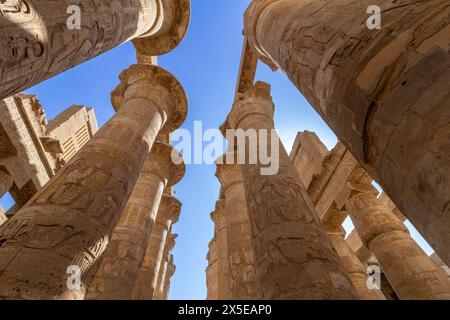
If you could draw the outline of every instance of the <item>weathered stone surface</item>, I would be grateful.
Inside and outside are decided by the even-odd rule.
[[[261,290],[259,284],[256,274],[254,245],[253,244],[253,234],[246,203],[242,174],[242,166],[235,164],[226,164],[226,154],[218,160],[216,175],[221,183],[225,199],[225,210],[227,226],[227,252],[229,263],[230,295],[230,300],[256,300],[262,298]],[[235,157],[235,153],[230,151],[232,159]]]
[[[322,172],[322,164],[328,152],[327,148],[325,146],[320,140],[314,132],[305,131],[297,134],[290,156],[293,165],[299,175],[300,181],[305,189],[308,189],[314,177]]]
[[[313,205],[299,181],[296,173],[284,148],[280,142],[279,153],[279,172],[273,175],[261,175],[262,163],[254,165],[248,164],[243,165],[243,177],[246,201],[253,230],[257,273],[264,299],[356,299],[356,293],[323,227],[315,214]],[[235,103],[227,121],[233,129],[244,129],[267,130],[268,150],[271,150],[271,141],[274,125],[273,121],[274,107],[270,94],[270,86],[259,81]]]
[[[158,67],[143,65],[133,65],[121,74],[122,83],[119,87],[123,93],[122,106],[119,111],[75,157],[21,210],[15,216],[0,227],[0,283],[0,297],[14,299],[82,299],[95,273],[93,269],[96,260],[100,258],[107,246],[109,238],[132,190],[140,171],[157,135],[168,119],[181,117],[177,110],[186,107],[186,98],[180,85],[169,73]],[[70,290],[67,285],[67,269],[71,266],[79,267],[82,275],[82,285],[80,289]]]
[[[139,272],[155,221],[162,196],[166,187],[171,187],[180,180],[184,173],[185,169],[184,165],[176,165],[170,160],[173,148],[160,142],[156,142],[145,162],[132,193],[120,217],[107,249],[102,257],[94,280],[89,289],[87,299],[102,299],[122,300],[132,299]]]
[[[51,0],[10,0],[0,2],[0,49],[0,97],[4,98],[10,96],[109,50],[131,39],[139,39],[135,44],[138,50],[144,50],[146,54],[155,55],[166,53],[175,47],[182,39],[187,30],[190,15],[189,0],[128,0],[94,1],[82,0],[76,3],[70,0],[55,1]],[[75,3],[81,11],[80,28],[69,28],[69,24],[73,21],[73,11],[68,15],[68,8]]]
[[[170,264],[173,263],[173,258],[172,251],[175,245],[175,242],[178,235],[170,234],[167,238],[164,249],[163,254],[163,259],[158,278],[157,287],[156,285],[157,290],[154,295],[155,300],[167,300],[166,292],[166,288],[173,274],[171,272],[171,268]]]
[[[83,106],[74,106],[65,110],[48,122],[46,115],[37,97],[33,95],[18,94],[0,101],[0,151],[2,155],[0,159],[0,169],[12,179],[12,185],[7,187],[8,183],[4,184],[3,194],[9,191],[14,200],[17,210],[27,203],[41,187],[45,185],[55,173],[71,159],[92,137],[98,130],[94,110]]]
[[[227,218],[225,208],[225,201],[224,198],[217,200],[215,210],[211,215],[212,220],[214,221],[215,229],[215,246],[213,252],[217,251],[217,275],[213,274],[214,278],[217,279],[216,294],[212,290],[210,295],[212,300],[228,300],[231,298],[230,285],[230,275],[228,251],[228,245]],[[211,290],[213,289],[207,288]]]
[[[407,229],[399,219],[376,198],[376,191],[371,191],[371,186],[352,184],[354,193],[347,202],[346,207],[350,214],[353,222],[363,242],[373,253],[395,291],[400,299],[450,299],[450,283],[442,270],[435,265],[432,261],[414,241],[410,236]]]
[[[152,230],[151,234],[141,266],[136,284],[134,290],[133,299],[142,300],[150,300],[154,299],[157,287],[158,277],[162,263],[166,241],[172,225],[178,221],[182,204],[175,198],[169,195],[164,194],[158,211],[155,224]]]
[[[448,0],[402,1],[381,0],[376,3],[382,10],[382,25],[380,30],[370,30],[366,25],[368,6],[375,4],[370,0],[327,1],[305,0],[254,0],[245,14],[245,34],[250,44],[261,60],[273,67],[282,69],[343,142],[419,231],[447,264],[450,264],[450,224],[449,201],[450,197],[449,178],[450,133],[448,120],[450,116],[450,77],[449,30],[450,26]]]
[[[365,300],[383,300],[385,299],[382,293],[377,289],[368,289],[368,275],[364,266],[345,241],[345,230],[335,230],[328,233],[333,245],[342,261],[345,269],[355,288],[360,299]]]

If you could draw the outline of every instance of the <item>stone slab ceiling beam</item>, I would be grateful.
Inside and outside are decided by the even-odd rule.
[[[187,31],[190,17],[190,0],[81,0],[77,1],[67,0],[9,0],[0,2],[0,98],[11,96],[103,53],[131,39],[138,51],[147,55],[160,55],[168,52],[178,45]]]
[[[406,1],[379,0],[375,3],[371,0],[341,0],[335,1],[299,0],[253,0],[245,14],[245,35],[254,51],[260,59],[275,69],[280,67],[358,160],[426,239],[446,263],[450,265],[450,187],[450,132],[449,128],[450,110],[450,25],[448,0]],[[365,21],[371,16],[367,12],[368,7],[375,4],[381,8],[381,28],[370,30]]]
[[[146,159],[162,127],[176,127],[183,122],[187,106],[187,101],[183,88],[171,74],[159,67],[147,65],[133,65],[124,71],[120,76],[122,82],[114,92],[122,94],[120,110],[114,116],[71,160],[67,165],[63,168],[12,218],[0,227],[0,299],[83,299],[95,273],[95,266],[106,248],[119,217],[131,193]],[[68,268],[77,269],[81,272],[81,286],[68,286]]]
[[[140,268],[133,295],[133,299],[138,300],[153,300],[157,291],[158,276],[159,276],[164,257],[164,249],[166,246],[167,239],[170,239],[170,232],[171,228],[179,219],[181,208],[181,202],[171,195],[164,194],[161,200],[161,204],[156,219],[146,250],[145,255]]]

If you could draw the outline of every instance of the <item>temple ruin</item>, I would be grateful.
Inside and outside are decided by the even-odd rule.
[[[276,149],[278,169],[274,174],[262,174],[267,164],[262,161],[238,163],[240,144],[231,138],[223,156],[216,159],[216,175],[221,187],[212,217],[215,234],[208,247],[206,278],[208,300],[418,300],[439,299],[450,300],[450,107],[450,7],[446,0],[408,1],[377,0],[382,9],[383,25],[379,30],[366,27],[368,0],[253,0],[244,14],[243,47],[234,100],[220,129],[227,140],[226,130],[259,133],[253,149],[244,138],[244,151],[261,154],[267,147]],[[0,198],[9,193],[16,203],[8,211],[0,210],[0,299],[125,300],[168,300],[172,276],[177,271],[173,250],[178,239],[173,227],[180,219],[182,204],[176,197],[175,188],[188,170],[179,151],[171,145],[170,135],[184,124],[188,111],[187,94],[177,77],[157,64],[157,57],[176,49],[187,32],[190,19],[190,0],[81,0],[83,17],[78,28],[68,28],[66,13],[70,0],[0,0]],[[116,114],[99,129],[93,108],[74,104],[49,121],[37,97],[23,92],[29,88],[129,41],[133,43],[137,62],[121,72],[109,98]],[[274,114],[277,107],[271,94],[271,84],[256,79],[256,68],[261,63],[284,73],[334,132],[340,142],[330,151],[313,132],[305,131],[298,134],[292,151],[286,150],[277,135]],[[411,236],[404,222],[409,221],[436,251],[430,258]],[[347,234],[342,225],[349,218],[355,229]]]

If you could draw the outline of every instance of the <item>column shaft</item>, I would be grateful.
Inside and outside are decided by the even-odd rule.
[[[228,245],[227,220],[225,209],[225,199],[221,199],[216,202],[216,207],[215,211],[213,215],[213,219],[215,223],[215,228],[217,251],[217,268],[218,272],[217,279],[217,300],[230,300],[231,296],[230,289],[230,273],[229,268]]]
[[[36,84],[88,60],[113,48],[128,40],[143,37],[140,41],[148,44],[155,53],[165,53],[179,43],[187,28],[190,13],[188,0],[165,1],[153,0],[112,0],[108,1],[98,0],[91,1],[53,0],[15,0],[0,4],[0,10],[3,16],[0,20],[0,75],[0,98],[4,98],[20,92]],[[174,41],[160,41],[163,36]],[[159,52],[158,45],[167,51]],[[172,10],[181,16],[171,13]],[[171,32],[174,28],[179,32]],[[170,47],[166,42],[171,43]]]
[[[302,186],[286,152],[275,132],[273,123],[274,107],[270,94],[270,85],[259,82],[233,105],[233,109],[228,117],[228,124],[235,129],[242,129],[248,133],[255,129],[259,137],[258,141],[249,141],[249,144],[256,143],[257,149],[252,151],[258,154],[272,154],[272,166],[278,164],[278,170],[270,175],[263,175],[263,168],[268,167],[259,158],[257,164],[245,164],[242,169],[246,201],[253,230],[257,273],[264,299],[356,299],[356,293],[323,227],[315,214],[313,205]],[[247,156],[251,156],[246,145]],[[266,145],[258,142],[265,140]]]
[[[114,228],[138,177],[139,173],[159,131],[168,119],[172,119],[181,105],[186,106],[184,93],[180,85],[169,73],[158,67],[134,65],[122,73],[121,89],[124,94],[122,107],[116,115],[73,157],[71,161],[12,218],[0,228],[0,298],[19,299],[83,299],[95,273],[94,266],[108,245],[109,238]],[[68,268],[79,270],[81,275],[81,287],[69,286]]]
[[[134,291],[133,298],[139,300],[150,300],[154,299],[155,294],[157,287],[158,277],[163,259],[164,249],[171,225],[176,221],[181,209],[181,204],[174,197],[164,194],[157,216],[146,251],[145,256],[140,269],[137,282]]]
[[[102,258],[94,280],[89,289],[88,299],[116,300],[121,299],[132,299],[135,285],[157,214],[163,192],[168,183],[173,184],[181,177],[184,166],[175,167],[170,159],[173,148],[157,141],[146,160],[137,182],[115,229],[108,247]],[[178,168],[179,174],[174,173]]]
[[[450,264],[450,238],[449,189],[450,171],[449,158],[450,140],[447,128],[450,115],[450,57],[448,53],[450,26],[448,1],[442,0],[414,1],[368,0],[324,1],[307,0],[254,0],[245,14],[245,33],[254,49],[262,60],[272,66],[281,68],[369,173],[380,185],[447,264]],[[369,28],[366,22],[372,22],[379,16],[381,23],[380,29]],[[366,13],[376,4],[381,12]]]
[[[163,255],[163,259],[159,273],[156,287],[157,289],[154,295],[154,300],[165,300],[164,295],[164,291],[166,283],[166,277],[169,277],[169,266],[170,260],[173,256],[172,255],[172,251],[175,244],[176,235],[170,234],[167,239],[165,245]]]
[[[218,164],[217,170],[216,174],[221,182],[225,198],[225,211],[227,223],[227,252],[229,263],[230,289],[230,300],[253,300],[261,299],[261,292],[256,274],[255,257],[252,229],[248,213],[244,187],[242,178],[241,165]],[[223,163],[225,158],[224,156],[219,162]]]
[[[400,299],[450,299],[450,283],[446,277],[410,236],[407,229],[394,213],[381,204],[373,192],[357,192],[347,201],[346,206],[354,224],[363,242],[373,253],[395,291]]]
[[[342,261],[345,269],[352,283],[355,288],[360,299],[365,300],[385,300],[383,294],[377,289],[369,289],[368,284],[368,279],[369,277],[364,266],[353,251],[351,249],[345,240],[345,232],[330,232],[328,233],[333,245]]]

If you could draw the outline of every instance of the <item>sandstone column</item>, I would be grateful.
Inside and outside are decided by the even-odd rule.
[[[2,17],[0,21],[0,88],[0,98],[4,98],[24,90],[38,83],[107,51],[131,39],[135,39],[135,46],[139,51],[148,55],[160,55],[173,49],[182,39],[187,30],[190,16],[190,0],[113,0],[109,1],[97,0],[90,1],[84,0],[77,1],[67,0],[9,0],[0,2],[0,10]],[[80,26],[76,26],[79,16]]]
[[[251,45],[260,58],[273,67],[281,68],[370,174],[374,178],[444,260],[450,265],[450,226],[449,199],[450,163],[449,158],[450,140],[448,120],[450,116],[450,56],[448,52],[450,28],[448,0],[413,1],[369,0],[324,1],[307,0],[254,0],[245,14],[245,33]],[[366,22],[370,15],[367,11],[369,5],[378,5],[381,9],[381,29],[368,29]]]
[[[176,267],[173,262],[173,255],[171,255],[170,258],[168,265],[167,273],[165,279],[164,289],[163,294],[161,299],[164,300],[168,300],[170,289],[171,280],[176,270]]]
[[[150,300],[154,299],[159,273],[163,258],[163,253],[167,237],[172,224],[175,224],[178,220],[181,208],[181,204],[176,198],[164,193],[161,203],[151,235],[139,273],[137,282],[134,290],[133,299],[142,300]]]
[[[14,182],[12,176],[0,169],[0,199],[10,190],[13,185]]]
[[[8,220],[8,218],[5,213],[4,209],[0,204],[0,225],[1,225]]]
[[[322,225],[316,216],[313,205],[298,179],[297,175],[284,148],[280,142],[277,150],[272,150],[272,145],[279,141],[273,124],[274,107],[270,94],[270,85],[258,82],[235,102],[227,120],[231,128],[244,130],[248,133],[255,129],[260,136],[266,136],[267,148],[258,142],[256,151],[260,156],[262,151],[266,151],[270,154],[278,151],[280,156],[272,161],[279,163],[279,170],[272,175],[262,175],[261,169],[268,166],[262,165],[259,159],[257,164],[245,164],[242,169],[246,201],[253,230],[257,273],[264,299],[356,299],[356,293]]]
[[[227,218],[225,210],[225,200],[221,198],[216,203],[215,211],[211,215],[214,222],[215,228],[215,232],[217,255],[217,268],[218,272],[217,277],[217,300],[231,300],[230,285],[229,265],[228,252],[228,247]]]
[[[407,229],[394,213],[384,206],[376,196],[377,192],[371,185],[352,183],[353,192],[346,204],[347,210],[350,214],[355,227],[363,242],[373,253],[395,291],[400,299],[413,299],[417,300],[430,299],[450,299],[450,283],[446,277],[410,236]]]
[[[170,277],[169,273],[169,269],[170,259],[173,258],[172,253],[175,243],[177,235],[171,234],[167,237],[163,253],[163,258],[162,265],[159,272],[157,286],[156,285],[157,291],[155,292],[154,299],[157,300],[166,300],[164,297],[164,291],[167,284],[166,280]]]
[[[131,195],[115,229],[107,249],[102,258],[94,280],[89,289],[88,299],[114,300],[123,299],[132,299],[135,285],[157,214],[163,192],[166,187],[171,187],[179,181],[184,174],[185,169],[184,165],[175,166],[171,160],[173,147],[157,141],[153,147],[145,163]]]
[[[345,240],[345,232],[341,226],[341,230],[337,230],[328,232],[330,238],[332,243],[343,263],[344,267],[347,272],[350,279],[360,299],[365,300],[385,300],[383,294],[377,289],[369,289],[368,284],[368,280],[369,276],[364,266],[353,251],[351,249]]]
[[[258,281],[256,277],[255,258],[252,230],[248,213],[244,187],[242,177],[241,166],[236,164],[225,164],[225,156],[217,160],[217,170],[216,174],[221,183],[225,199],[225,209],[227,228],[227,252],[229,263],[230,295],[230,300],[256,300],[262,298],[261,292]],[[234,152],[230,152],[230,153],[234,159]]]
[[[73,157],[71,161],[12,218],[0,227],[0,299],[83,299],[95,271],[93,267],[106,248],[111,234],[134,186],[139,173],[160,129],[177,127],[181,123],[186,112],[187,104],[186,97],[180,84],[171,74],[161,68],[148,65],[133,65],[121,74],[121,83],[116,91],[122,93],[121,108],[113,118]],[[81,273],[81,288],[68,286],[68,268],[74,272],[77,267]]]

